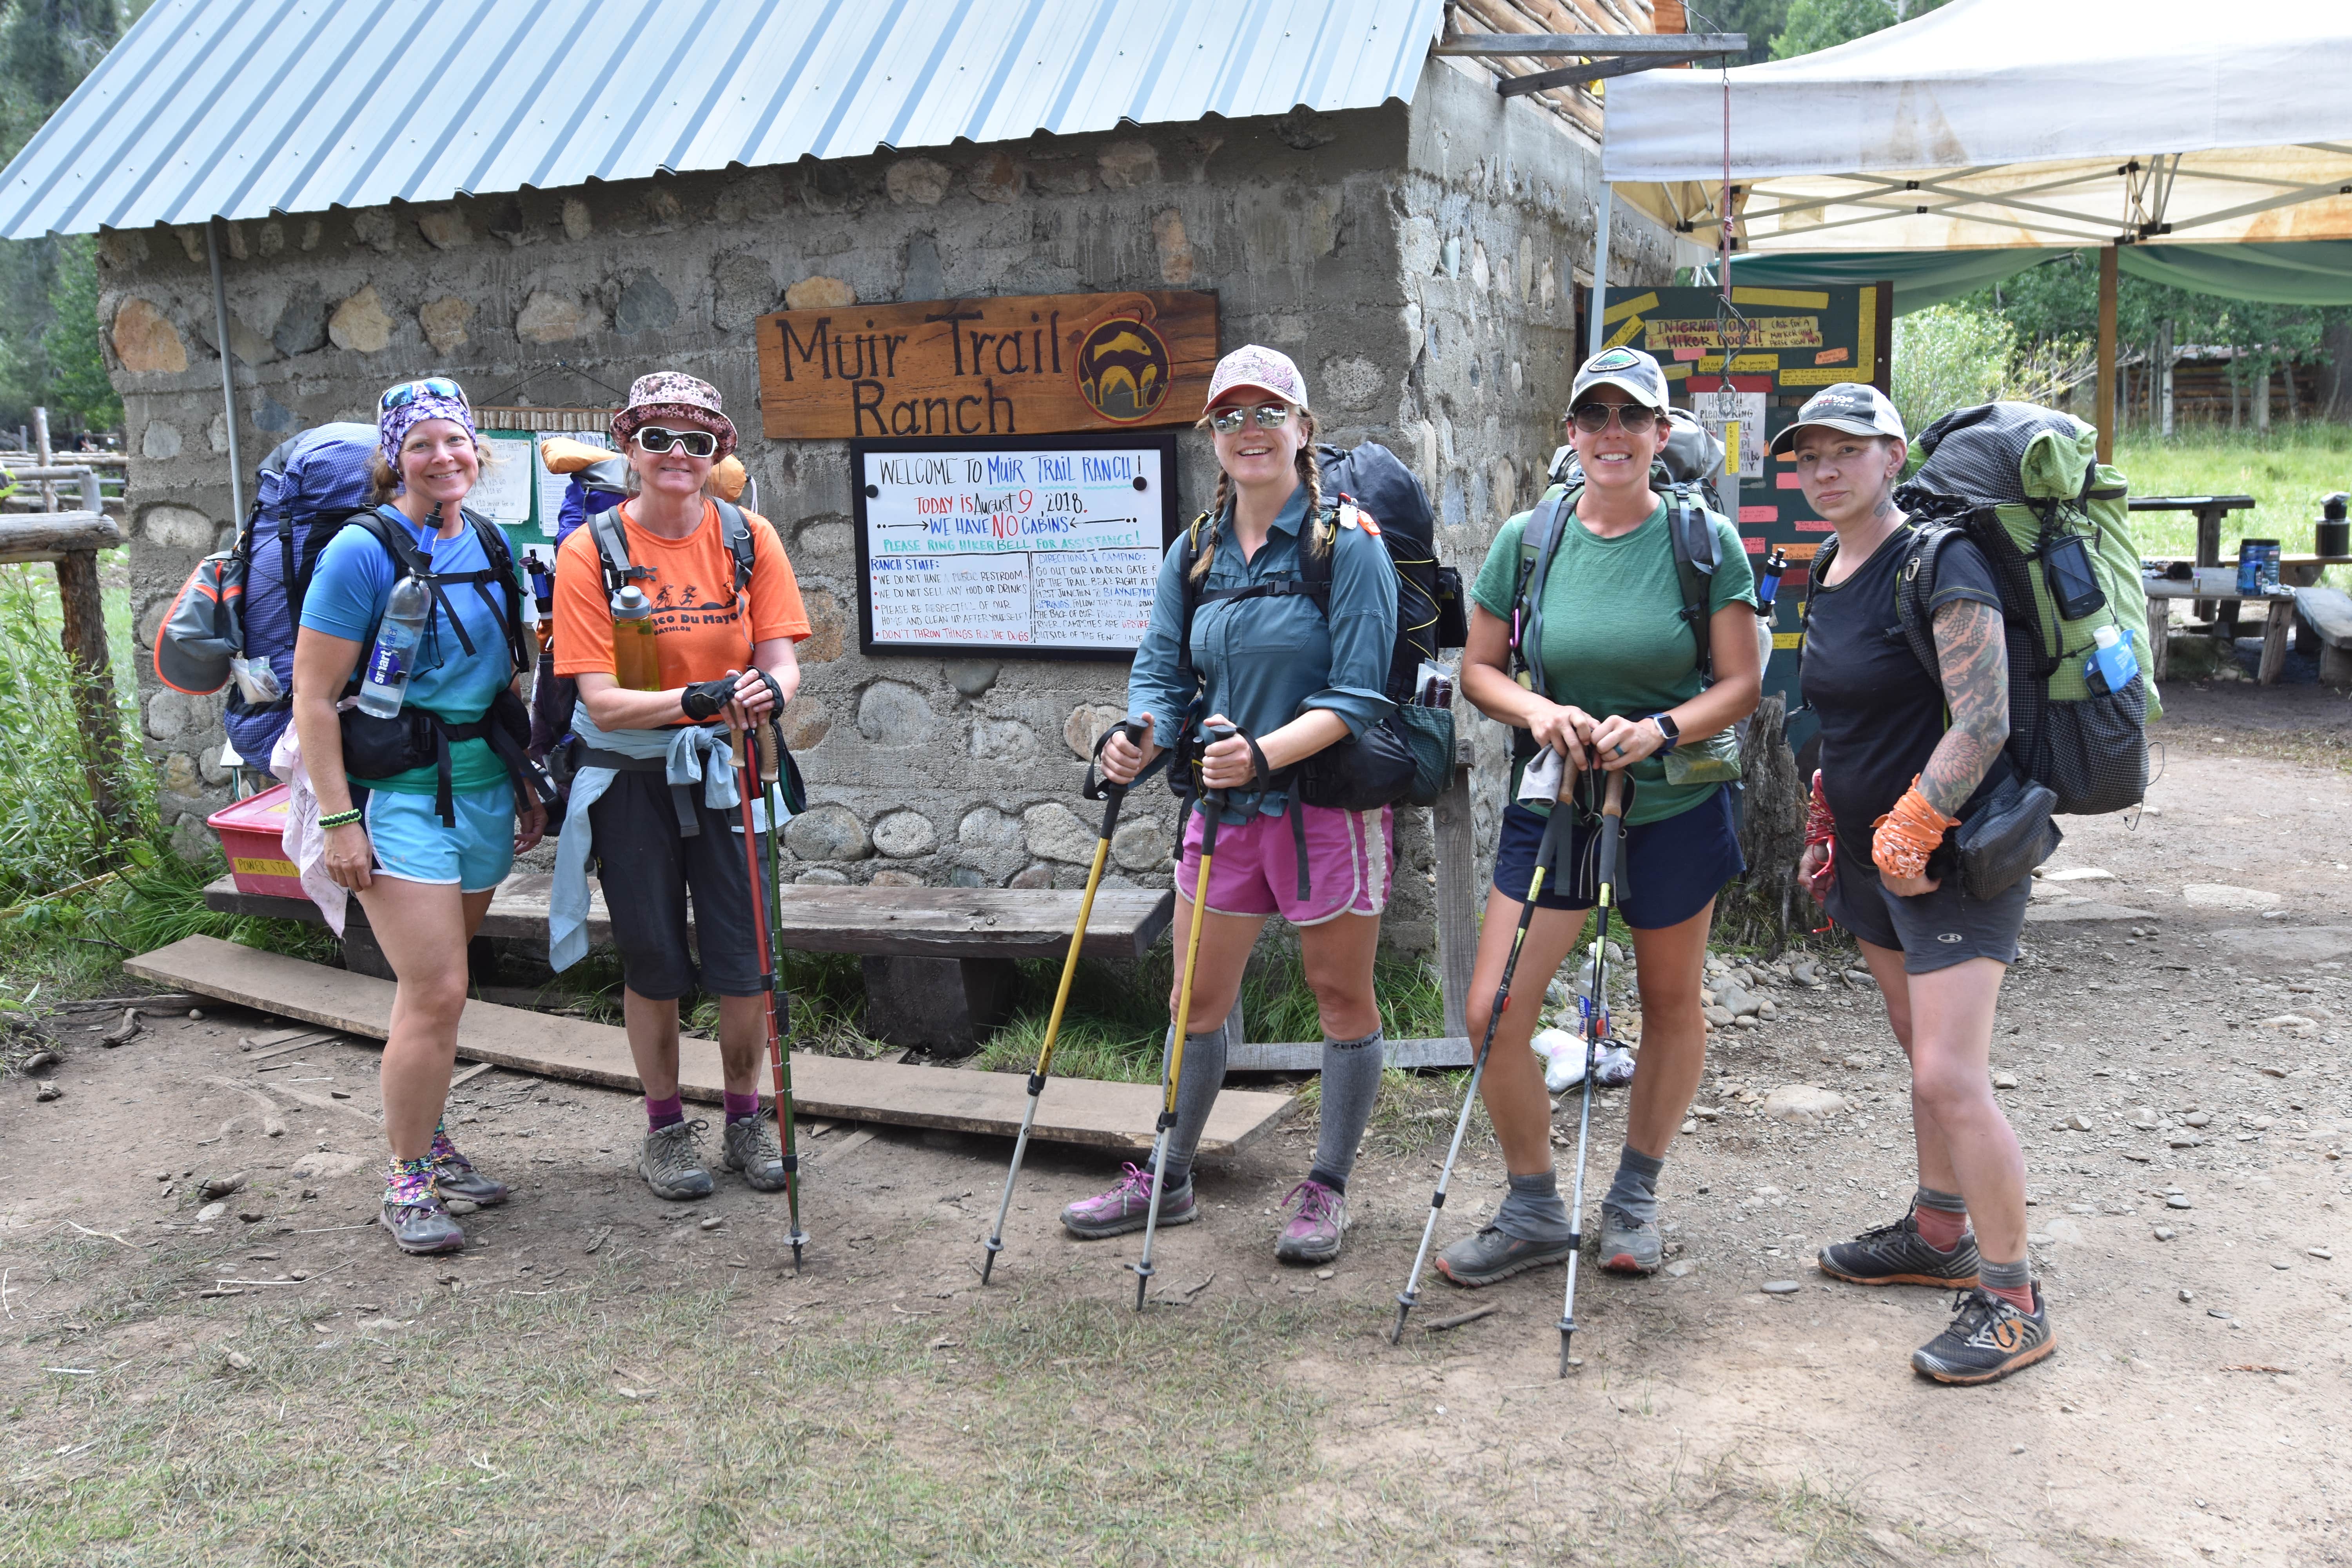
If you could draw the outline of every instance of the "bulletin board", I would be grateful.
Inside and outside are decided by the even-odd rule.
[[[614,411],[609,408],[482,405],[475,409],[477,427],[496,460],[487,467],[467,504],[501,525],[519,561],[525,550],[537,548],[551,559],[567,476],[549,474],[540,458],[539,442],[545,436],[561,436],[593,446],[611,447],[610,425]]]
[[[1800,705],[1797,683],[1799,611],[1813,557],[1832,528],[1806,504],[1791,462],[1765,456],[1770,442],[1821,388],[1841,382],[1864,382],[1890,391],[1893,313],[1891,282],[1806,289],[1750,288],[1734,282],[1731,301],[1738,317],[1719,322],[1721,290],[1714,286],[1611,291],[1603,302],[1603,343],[1643,349],[1660,361],[1674,400],[1727,439],[1727,468],[1738,472],[1737,521],[1752,564],[1759,568],[1772,548],[1786,549],[1789,563],[1775,607],[1773,657],[1765,672],[1764,691],[1786,695],[1792,715]],[[1809,717],[1791,721],[1791,743],[1801,747],[1811,728]]]
[[[1160,560],[1181,529],[1173,434],[1050,435],[1034,439],[867,439],[850,442],[862,651],[871,654],[1013,653],[1029,658],[1130,659],[1148,626]]]

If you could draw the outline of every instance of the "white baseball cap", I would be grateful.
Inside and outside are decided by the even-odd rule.
[[[1305,381],[1295,363],[1285,353],[1261,345],[1247,344],[1225,355],[1216,366],[1203,407],[1213,407],[1223,396],[1239,388],[1262,391],[1304,409],[1309,406]]]
[[[1818,426],[1860,436],[1883,436],[1908,441],[1901,417],[1892,402],[1873,384],[1850,383],[1832,384],[1804,403],[1796,418],[1772,439],[1769,452],[1777,456],[1790,450],[1801,431],[1808,426]]]

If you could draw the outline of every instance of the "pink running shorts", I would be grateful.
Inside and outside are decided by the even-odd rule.
[[[1302,814],[1309,886],[1304,900],[1298,891],[1297,829],[1289,816],[1254,815],[1246,824],[1221,826],[1211,873],[1206,904],[1212,912],[1250,917],[1278,913],[1296,926],[1318,925],[1343,914],[1381,915],[1391,892],[1394,858],[1393,807],[1355,813],[1293,803],[1289,809]],[[1176,882],[1178,896],[1189,901],[1197,887],[1204,816],[1196,810],[1188,813]]]

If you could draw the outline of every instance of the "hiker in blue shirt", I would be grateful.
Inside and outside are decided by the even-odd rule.
[[[455,1148],[442,1121],[469,981],[466,951],[515,854],[538,842],[545,816],[534,799],[519,807],[509,765],[480,735],[447,736],[445,726],[478,727],[520,671],[509,618],[516,584],[499,582],[484,539],[494,526],[467,518],[461,503],[478,478],[482,453],[463,391],[437,376],[389,388],[380,405],[375,513],[358,515],[328,543],[304,597],[294,654],[293,715],[325,839],[324,866],[334,881],[356,894],[398,983],[381,1076],[390,1159],[381,1219],[403,1251],[435,1254],[462,1247],[465,1236],[446,1204],[454,1197],[482,1206],[505,1202],[509,1187],[481,1173]],[[388,542],[404,537],[438,584],[396,721],[423,712],[438,740],[433,759],[361,775],[351,751],[356,734],[379,739],[394,721],[373,721],[375,731],[346,731],[363,715],[336,706],[381,624],[400,572]]]
[[[1129,783],[1168,744],[1179,748],[1173,764],[1190,769],[1204,724],[1230,724],[1240,731],[1201,751],[1176,883],[1175,952],[1185,952],[1194,918],[1203,921],[1179,1083],[1158,1216],[1163,1226],[1194,1219],[1192,1161],[1225,1073],[1225,1028],[1248,958],[1268,915],[1279,913],[1298,928],[1306,977],[1317,998],[1324,1032],[1320,1134],[1314,1165],[1285,1201],[1296,1205],[1276,1245],[1277,1259],[1308,1265],[1337,1257],[1346,1225],[1345,1187],[1381,1079],[1383,1036],[1373,988],[1373,959],[1394,865],[1393,806],[1352,812],[1292,798],[1295,765],[1380,723],[1394,707],[1385,691],[1398,624],[1395,568],[1372,521],[1352,506],[1324,507],[1304,379],[1287,356],[1252,344],[1224,357],[1214,373],[1202,424],[1212,428],[1222,475],[1214,510],[1163,558],[1149,626],[1132,666],[1128,718],[1150,731],[1140,748],[1115,731],[1100,751],[1105,775]],[[1131,1163],[1111,1190],[1063,1210],[1066,1228],[1090,1240],[1145,1227],[1154,1178]],[[1202,835],[1199,788],[1226,792],[1204,912],[1193,910]],[[1328,552],[1328,602],[1306,593],[1228,596],[1302,579],[1312,552]],[[1184,637],[1187,557],[1193,561],[1189,644]]]

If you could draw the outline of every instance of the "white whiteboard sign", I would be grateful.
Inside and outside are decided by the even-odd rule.
[[[1033,447],[1000,442],[984,450],[857,448],[864,647],[874,649],[993,649],[1116,657],[1134,651],[1146,631],[1172,502],[1162,441],[1062,446],[1048,437]]]
[[[534,472],[538,469],[536,441],[531,433],[492,430],[479,432],[493,460],[483,465],[477,484],[467,497],[467,507],[504,526],[529,526],[533,517]]]

